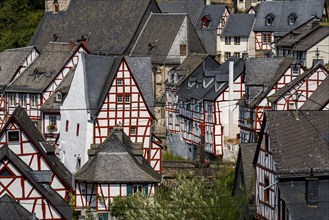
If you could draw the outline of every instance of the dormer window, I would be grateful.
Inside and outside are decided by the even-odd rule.
[[[265,24],[266,26],[270,26],[273,25],[274,18],[275,18],[273,14],[269,13],[271,14],[268,14],[265,18]]]
[[[288,25],[294,25],[296,21],[297,17],[294,13],[293,13],[289,15],[288,18]]]
[[[194,86],[195,82],[191,81],[188,82],[188,87],[192,88],[190,87]]]
[[[54,12],[58,12],[59,10],[59,5],[58,0],[54,0],[53,4],[54,10]]]
[[[207,88],[213,80],[213,78],[211,79],[203,79],[203,88]]]
[[[178,76],[176,72],[174,75],[174,83],[177,83],[178,81]]]
[[[218,92],[224,85],[224,83],[222,82],[215,82],[215,91]]]
[[[211,21],[211,19],[209,15],[204,15],[206,16],[202,17],[201,22],[201,27],[202,29],[209,28],[209,25]]]
[[[57,102],[61,102],[62,100],[62,95],[59,91],[56,95],[56,100]]]

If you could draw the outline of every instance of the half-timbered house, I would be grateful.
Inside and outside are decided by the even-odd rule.
[[[257,134],[260,130],[263,117],[265,110],[271,110],[271,103],[265,98],[270,96],[279,90],[298,76],[304,71],[301,65],[295,62],[294,58],[251,58],[246,61],[246,76],[244,82],[246,86],[246,93],[244,97],[236,103],[240,106],[239,122],[240,132],[240,138],[241,142],[256,142]]]
[[[152,13],[149,17],[144,27],[132,49],[130,55],[133,56],[147,56],[151,57],[153,74],[154,74],[153,89],[155,101],[154,113],[158,123],[155,126],[155,134],[162,139],[166,139],[165,130],[165,85],[164,83],[167,78],[168,73],[171,68],[179,66],[187,56],[193,53],[205,53],[204,48],[187,14],[165,13]]]
[[[141,145],[133,143],[127,135],[121,130],[116,127],[98,148],[89,150],[89,159],[74,176],[75,182],[75,194],[76,198],[75,205],[76,209],[81,210],[89,208],[96,212],[100,215],[104,216],[108,215],[110,209],[109,205],[113,198],[128,196],[134,193],[139,192],[143,193],[147,196],[155,196],[157,184],[161,182],[161,175],[153,169],[143,156],[143,149]]]
[[[282,220],[305,219],[327,219],[329,212],[328,206],[329,186],[329,156],[328,139],[329,115],[329,111],[299,111],[298,114],[294,111],[266,111],[255,156],[253,163],[256,168],[256,219],[277,219]]]
[[[8,115],[7,112],[7,105],[6,96],[4,90],[6,86],[11,81],[12,81],[14,76],[18,75],[24,71],[39,55],[39,51],[34,47],[22,47],[24,48],[8,49],[0,53],[0,129],[5,123]]]
[[[327,77],[329,75],[329,71],[323,65],[319,64],[318,65],[306,71],[298,76],[288,84],[283,87],[272,95],[267,98],[271,102],[271,106],[273,110],[293,110],[301,107],[310,97],[317,89]]]
[[[304,0],[298,1],[269,1],[261,2],[259,7],[253,30],[255,33],[255,43],[256,57],[260,57],[269,56],[275,52],[275,42],[281,37],[285,35],[285,34],[299,26],[315,16],[319,18],[328,18],[328,12],[324,10],[325,6],[325,1],[323,0],[316,1]]]
[[[88,159],[87,152],[91,144],[101,144],[115,127],[121,127],[127,134],[134,143],[141,143],[144,150],[144,156],[154,169],[160,172],[161,168],[161,148],[158,141],[151,133],[152,127],[155,125],[153,113],[153,106],[152,77],[151,58],[131,57],[118,57],[81,54],[79,61],[76,67],[70,88],[60,108],[61,120],[61,135],[59,141],[61,149],[61,157],[64,158],[64,163],[72,172],[76,172]]]
[[[81,44],[76,46],[71,44],[66,43],[50,42],[40,53],[33,63],[20,74],[18,73],[14,76],[12,81],[5,87],[6,99],[6,110],[8,114],[11,114],[18,105],[24,108],[29,116],[34,122],[46,137],[52,138],[52,139],[57,137],[59,130],[60,122],[60,115],[54,112],[52,113],[42,115],[40,109],[43,104],[50,96],[64,78],[76,64],[78,61],[78,54],[86,51],[85,47]]]
[[[252,30],[254,22],[256,16],[252,14],[231,14],[223,30],[221,35],[221,39],[220,43],[221,43],[220,49],[221,53],[220,62],[224,62],[226,60],[231,56],[240,58],[254,57],[255,55],[254,41],[253,40],[255,36]]]
[[[38,219],[72,219],[72,212],[68,204],[68,194],[72,189],[72,178],[71,174],[60,161],[55,154],[55,148],[54,144],[47,142],[28,116],[23,108],[18,106],[6,123],[0,134],[0,159],[1,163],[0,168],[0,183],[1,189],[0,194],[0,198],[6,195],[9,196],[30,213],[35,213]]]
[[[234,120],[238,115],[238,110],[234,109],[234,104],[233,100],[239,100],[244,92],[243,78],[244,68],[244,61],[239,58],[231,58],[220,67],[218,63],[213,65],[212,68],[207,69],[201,64],[181,85],[178,92],[179,100],[180,132],[181,139],[185,142],[195,147],[199,145],[201,140],[201,127],[205,125],[205,151],[209,154],[209,158],[216,156],[223,156],[224,136],[236,137],[238,133],[238,120]]]
[[[219,5],[205,5],[200,12],[196,21],[194,24],[194,27],[199,37],[202,42],[204,47],[208,55],[217,56],[217,60],[220,61],[221,51],[222,51],[221,44],[221,36],[223,29],[226,25],[228,19],[230,15],[230,11],[226,5],[221,4]]]
[[[329,27],[324,24],[326,23],[321,23],[318,18],[313,18],[296,28],[291,31],[285,35],[276,42],[276,47],[277,55],[285,57],[289,56],[295,58],[301,63],[308,68],[311,68],[314,64],[314,60],[321,60],[325,64],[329,62],[329,54],[326,52],[329,51]]]

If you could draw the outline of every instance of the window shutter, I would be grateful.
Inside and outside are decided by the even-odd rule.
[[[132,195],[132,185],[131,184],[127,184],[127,196]]]
[[[147,197],[148,195],[148,184],[144,184],[144,193]]]

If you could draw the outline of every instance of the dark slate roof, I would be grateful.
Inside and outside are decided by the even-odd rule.
[[[150,56],[152,60],[152,63],[160,64],[164,63],[168,64],[173,63],[175,64],[180,62],[180,58],[175,56],[171,56],[169,52],[173,45],[173,43],[177,36],[182,26],[185,19],[187,19],[187,33],[188,37],[187,48],[187,53],[195,52],[200,53],[205,52],[201,42],[196,33],[191,23],[186,14],[166,14],[154,13],[156,14],[151,14],[145,25],[142,32],[138,38],[136,43],[134,46],[130,55],[133,56]]]
[[[101,1],[79,0],[71,1],[67,11],[55,13],[46,13],[42,19],[37,30],[28,45],[35,45],[39,48],[44,48],[49,41],[53,41],[53,35],[56,34],[61,42],[67,42],[81,38],[82,35],[88,39],[88,49],[93,53],[101,52],[116,55],[122,55],[128,48],[131,42],[133,42],[151,12],[160,12],[154,0],[111,0]]]
[[[58,86],[54,93],[44,102],[40,109],[41,111],[51,113],[59,113],[60,111],[60,107],[61,107],[66,96],[66,95],[69,91],[74,74],[74,72],[75,68],[72,68]],[[59,92],[62,94],[62,101],[56,101],[56,96],[58,91]]]
[[[13,49],[7,49],[0,53],[0,68],[1,66],[0,73],[0,88],[3,88],[12,78],[20,66],[24,63],[25,59],[31,51],[36,48],[30,46],[29,47],[25,47]]]
[[[251,191],[252,194],[254,194],[255,188],[254,186],[255,182],[255,169],[252,164],[254,156],[256,151],[257,145],[257,143],[241,143],[240,146],[242,163],[244,179],[245,179],[246,189]]]
[[[122,135],[123,131],[114,131],[101,145],[99,150],[94,157],[88,160],[86,164],[76,173],[74,177],[76,181],[95,182],[100,183],[159,183],[161,180],[161,175],[155,172],[144,159],[138,161],[130,151],[131,147],[127,142],[122,139]],[[124,140],[128,140],[126,136]]]
[[[54,80],[58,73],[65,64],[70,58],[73,54],[74,51],[70,52],[69,44],[65,43],[49,43],[41,52],[40,54],[32,64],[12,82],[6,87],[5,91],[10,92],[31,92],[40,93]]]
[[[40,154],[46,161],[51,170],[66,184],[66,187],[71,188],[72,186],[72,175],[68,169],[63,165],[54,153],[54,145],[48,144],[40,132],[30,119],[26,112],[22,107],[18,106],[13,113],[6,123],[5,128],[13,119],[17,123],[34,145],[37,147]],[[4,128],[0,133],[1,136],[5,132]]]
[[[196,21],[204,6],[205,5],[204,0],[174,0],[172,1],[164,1],[158,2],[159,7],[162,13],[187,13],[190,18],[191,22],[194,24]]]
[[[282,88],[272,95],[268,97],[268,99],[270,102],[274,102],[281,98],[290,90],[297,84],[306,80],[315,72],[320,68],[329,75],[329,71],[322,65],[320,64],[310,69],[309,69],[305,71],[289,83],[282,87]],[[312,110],[310,109],[309,109],[307,110]]]
[[[276,46],[279,48],[291,48],[297,51],[305,51],[309,49],[329,35],[329,27],[325,26],[321,26],[320,23],[312,20],[311,20],[297,28],[291,31],[277,41]]]
[[[322,110],[328,103],[329,105],[329,76],[327,76],[325,80],[322,83],[306,101],[301,107],[300,110]]]
[[[67,202],[55,191],[51,188],[49,184],[42,183],[38,181],[39,179],[43,177],[38,176],[36,180],[32,174],[31,176],[32,169],[19,158],[15,153],[10,150],[8,146],[2,146],[0,149],[0,161],[4,159],[8,159],[11,163],[13,163],[15,167],[33,187],[35,187],[37,191],[41,193],[47,200],[64,218],[68,220],[72,218],[72,211]]]
[[[266,96],[276,83],[290,66],[294,62],[294,58],[274,57],[276,58],[251,58],[246,61],[246,73],[245,82],[249,89],[249,97],[248,103],[249,107],[254,107],[258,105]]]
[[[300,180],[298,181],[294,181],[280,182],[278,185],[280,190],[280,194],[281,194],[285,202],[290,215],[292,219],[311,219],[324,220],[328,220],[329,212],[329,201],[328,203],[329,195],[329,180],[319,180],[318,185],[318,203],[317,207],[309,207],[307,203],[305,198],[306,188],[306,180]]]
[[[152,87],[148,86],[152,84],[152,74],[151,59],[147,57],[127,57],[123,58],[121,57],[103,56],[83,54],[82,59],[85,64],[86,89],[87,95],[88,108],[91,112],[93,117],[96,117],[103,102],[109,90],[113,80],[116,75],[117,71],[122,60],[126,61],[138,86],[142,93],[146,103],[151,113],[153,113],[153,108],[154,104]]]
[[[249,37],[253,26],[256,15],[252,14],[231,14],[228,19],[227,23],[226,23],[222,33],[222,36],[232,36],[245,37]]]
[[[27,219],[33,219],[33,214],[31,213],[20,204],[7,194],[4,194],[0,199],[0,211],[1,215],[0,216],[0,220],[8,220]],[[39,218],[34,218],[37,219]]]
[[[315,176],[324,175],[329,175],[329,169],[329,111],[298,111],[298,116],[299,120],[296,120],[296,111],[269,111],[265,113],[266,115],[266,120],[269,131],[269,136],[271,143],[271,147],[276,171],[279,178],[293,177],[297,176],[309,175],[312,167]]]
[[[234,79],[237,79],[244,71],[244,61],[239,58],[229,58],[225,63],[221,65],[212,63],[209,67],[209,65],[205,64],[205,68],[201,65],[194,71],[184,83],[182,83],[177,94],[181,97],[186,99],[190,99],[192,98],[202,100],[214,100],[224,91],[228,88],[229,61],[234,61]],[[202,85],[204,79],[209,81],[213,80],[205,89]],[[215,82],[218,82],[224,85],[217,91],[215,91]],[[195,82],[195,85],[191,87],[188,86],[188,81]]]
[[[323,17],[322,16],[324,5],[324,0],[301,0],[297,1],[269,1],[261,2],[258,10],[256,19],[253,31],[258,32],[260,31],[265,32],[276,32],[276,36],[281,36],[299,26],[310,19],[315,15],[319,18]],[[274,17],[273,25],[265,26],[265,17],[271,13]],[[294,25],[288,25],[288,16],[292,14],[293,13],[298,17]]]
[[[208,5],[204,6],[202,11],[199,15],[194,25],[198,35],[202,42],[206,50],[209,55],[217,55],[217,28],[225,11],[226,7],[226,5]],[[210,19],[209,27],[207,28],[202,28],[202,23],[201,19],[206,16],[209,21]]]

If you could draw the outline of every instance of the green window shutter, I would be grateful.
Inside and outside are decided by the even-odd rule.
[[[131,184],[127,184],[127,196],[132,195],[132,185]]]
[[[144,193],[147,197],[148,195],[148,184],[144,184]]]

